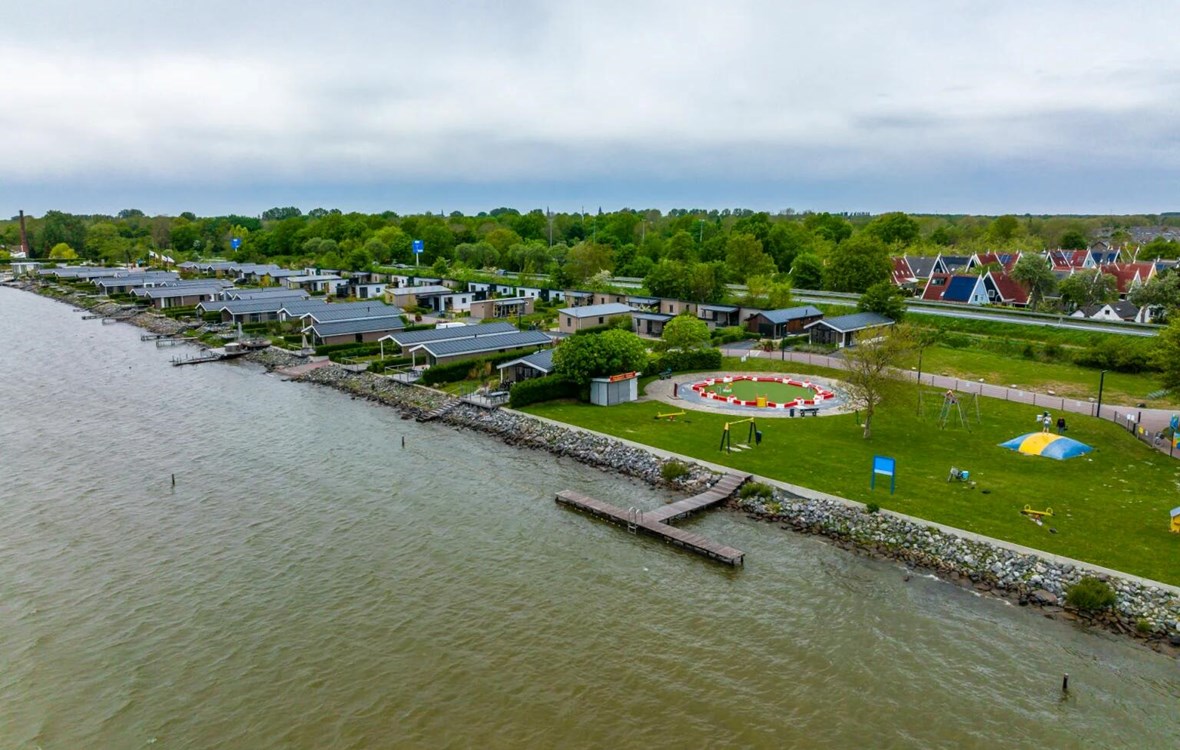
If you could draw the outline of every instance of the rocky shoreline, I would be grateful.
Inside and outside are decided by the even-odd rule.
[[[841,548],[882,559],[896,560],[915,570],[930,571],[945,580],[1027,606],[1037,607],[1048,617],[1078,621],[1139,640],[1157,651],[1180,656],[1180,598],[1171,592],[1125,578],[1094,573],[1074,565],[952,534],[885,512],[871,513],[858,503],[796,493],[776,487],[770,497],[735,498],[730,504],[754,519],[779,524],[782,529],[826,537]],[[463,403],[439,418],[448,425],[488,433],[511,445],[545,451],[609,471],[625,474],[650,484],[667,486],[661,470],[668,461],[640,448],[609,438],[551,424],[514,411],[485,409]],[[329,387],[398,409],[405,418],[418,417],[452,399],[445,393],[367,373],[355,373],[331,365],[304,374],[298,379]],[[1095,614],[1078,611],[1065,604],[1065,590],[1086,575],[1106,580],[1118,595],[1114,608]],[[696,493],[716,481],[715,473],[688,460],[689,472],[672,486],[686,493]],[[271,370],[306,363],[305,359],[275,348],[249,354],[246,358]],[[157,333],[177,333],[187,326],[154,313],[139,313],[122,320]],[[47,294],[51,297],[101,313],[116,315],[124,308],[73,295]],[[48,292],[35,283],[21,287],[42,294]]]

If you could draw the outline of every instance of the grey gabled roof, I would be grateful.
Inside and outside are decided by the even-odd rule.
[[[932,273],[937,257],[935,256],[904,256],[915,278],[922,279],[928,279]]]
[[[590,305],[586,306],[560,309],[558,313],[576,318],[581,318],[602,316],[623,315],[632,313],[632,308],[625,304],[621,303],[604,303],[606,304]]]
[[[632,314],[633,319],[666,322],[676,317],[670,314],[669,314],[634,311]]]
[[[489,352],[533,346],[543,346],[551,343],[550,336],[538,331],[518,331],[514,333],[508,333],[472,338],[427,342],[411,347],[411,351],[424,350],[436,357]]]
[[[280,287],[270,287],[268,288],[249,288],[226,290],[225,295],[228,299],[246,300],[251,299],[307,299],[311,296],[305,290]]]
[[[433,341],[464,339],[516,332],[517,328],[514,324],[507,322],[497,322],[478,325],[469,325],[453,327],[399,332],[390,336],[393,341],[401,346],[405,347]]]
[[[402,315],[402,308],[395,306],[387,305],[378,301],[365,303],[328,304],[299,313],[298,317],[318,323],[396,316]]]
[[[429,296],[445,294],[471,294],[471,292],[465,291],[457,291],[445,286],[434,284],[429,285],[401,287],[393,288],[387,287],[385,291],[390,291],[394,295],[400,295],[413,294],[416,296]]]
[[[269,298],[207,301],[198,304],[205,312],[226,310],[233,314],[240,314],[270,312],[276,313],[282,310],[287,310],[289,314],[297,314],[316,307],[322,307],[327,304],[320,298],[301,299],[300,298]]]
[[[698,305],[698,310],[704,310],[716,312],[728,312],[730,313],[738,311],[740,308],[736,306],[713,304],[702,304],[704,303]]]
[[[794,320],[810,317],[822,316],[823,313],[814,306],[809,305],[805,306],[757,312],[754,317],[760,316],[774,324],[779,324]]]
[[[496,368],[502,370],[518,364],[524,364],[547,374],[553,371],[553,349],[544,349],[523,357],[498,365]]]
[[[172,286],[154,287],[143,290],[141,296],[151,299],[164,299],[177,298],[196,295],[216,295],[220,293],[222,287],[210,285],[211,286],[186,286],[180,287]]]
[[[404,327],[404,323],[399,315],[351,320],[316,323],[306,327],[304,331],[311,331],[321,338],[331,336],[347,334],[368,333],[397,330]]]
[[[808,324],[805,328],[809,329],[816,326],[825,326],[842,333],[846,333],[868,328],[893,324],[894,321],[877,313],[869,312],[863,312],[850,315],[829,318]]]

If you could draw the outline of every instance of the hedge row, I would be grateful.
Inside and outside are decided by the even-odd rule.
[[[370,372],[379,373],[383,373],[388,369],[403,367],[412,363],[411,357],[388,357],[384,359],[379,359],[371,362],[368,368]]]
[[[495,365],[525,356],[533,351],[521,351],[484,358],[466,360],[450,363],[433,365],[426,370],[422,378],[424,385],[433,385],[443,383],[458,382],[466,379],[473,369],[481,368],[488,363]]]
[[[511,407],[518,408],[536,403],[566,398],[577,398],[579,389],[576,384],[557,375],[547,376],[520,381],[513,385],[510,391],[510,398],[509,403]]]
[[[699,370],[716,370],[721,368],[721,350],[711,348],[706,349],[683,351],[677,350],[667,352],[653,356],[650,362],[648,374],[657,374],[666,370],[677,372]]]

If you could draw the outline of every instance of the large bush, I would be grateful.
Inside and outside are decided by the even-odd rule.
[[[649,374],[659,373],[668,370],[675,372],[710,370],[720,369],[722,356],[719,349],[702,349],[689,351],[669,351],[653,357],[649,365]]]
[[[595,377],[642,370],[647,364],[646,345],[636,334],[621,330],[610,330],[597,335],[570,337],[554,351],[554,372],[578,384],[585,384]]]
[[[1066,590],[1066,602],[1082,611],[1098,611],[1113,606],[1116,600],[1116,595],[1113,589],[1105,582],[1093,577],[1085,577]]]
[[[578,385],[557,375],[550,375],[544,377],[534,378],[517,382],[511,387],[509,405],[514,408],[518,408],[536,403],[566,398],[576,398],[578,394]]]
[[[1136,373],[1153,369],[1152,354],[1153,340],[1145,337],[1141,339],[1137,337],[1124,336],[1121,340],[1108,339],[1094,343],[1074,356],[1075,363],[1082,366],[1132,373]]]

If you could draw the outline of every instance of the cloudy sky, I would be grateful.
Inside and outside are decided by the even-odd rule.
[[[1015,212],[1129,213],[1180,210],[1180,48],[1170,31],[1180,25],[1180,3],[1018,2],[854,2],[598,0],[584,3],[514,1],[278,0],[1,0],[0,216],[56,209],[85,213],[136,207],[151,213],[257,213],[276,204],[369,211],[476,211],[502,205],[562,209],[707,207],[984,213]]]

